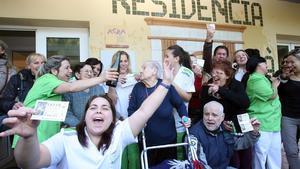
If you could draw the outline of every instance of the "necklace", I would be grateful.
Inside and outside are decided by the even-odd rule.
[[[151,94],[157,87],[158,86],[158,80],[156,83],[153,87],[150,87],[148,88],[146,87],[146,85],[145,86],[146,99],[149,96],[149,93]],[[148,89],[150,90],[148,91]],[[150,92],[149,92],[150,91]]]

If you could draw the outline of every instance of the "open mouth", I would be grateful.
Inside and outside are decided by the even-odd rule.
[[[101,122],[105,121],[101,118],[96,118],[92,120],[95,122]]]
[[[220,81],[220,78],[216,77],[215,78],[214,76],[213,81],[216,82]]]

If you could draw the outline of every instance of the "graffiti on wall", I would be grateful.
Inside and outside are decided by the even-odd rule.
[[[262,6],[256,2],[252,2],[245,0],[210,0],[206,1],[200,0],[112,0],[112,11],[115,15],[122,10],[128,15],[139,15],[143,16],[164,17],[182,19],[186,19],[188,20],[195,16],[199,21],[218,22],[217,15],[221,15],[226,23],[229,23],[243,25],[255,25],[263,26]],[[141,7],[143,5],[153,5],[161,7],[159,11],[150,11]],[[234,12],[238,10],[242,10],[241,17],[235,17]],[[211,15],[207,14],[207,11],[211,11]],[[188,12],[187,9],[191,9]],[[189,8],[185,7],[189,6]]]
[[[108,27],[106,32],[105,39],[106,45],[112,45],[114,46],[118,45],[122,45],[126,44],[128,37],[126,30],[127,29],[125,29],[121,27]]]

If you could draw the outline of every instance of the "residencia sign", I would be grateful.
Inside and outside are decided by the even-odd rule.
[[[223,16],[226,23],[230,23],[242,25],[256,25],[263,26],[262,8],[260,4],[256,2],[251,2],[243,0],[180,0],[112,0],[112,12],[117,14],[120,9],[125,10],[126,14],[131,15],[151,16],[156,17],[165,17],[181,19],[185,19],[189,20],[194,16],[201,21],[214,22],[218,22],[216,17],[218,13]],[[160,6],[162,10],[154,11],[149,11],[138,6],[151,5]],[[241,14],[236,19],[232,14],[238,9]],[[207,16],[207,10],[211,7],[211,16]],[[182,7],[181,8],[181,13],[177,12],[179,11],[178,6]],[[186,10],[186,6],[189,6],[189,11]],[[169,11],[166,9],[172,9]]]

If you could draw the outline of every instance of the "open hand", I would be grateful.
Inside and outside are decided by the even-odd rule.
[[[174,70],[174,68],[170,62],[165,59],[164,61],[164,65],[163,70],[164,68],[164,74],[163,79],[164,83],[171,84],[173,80],[174,76],[173,74]]]
[[[215,31],[215,27],[211,24],[208,24],[207,27],[207,31],[206,40],[207,42],[211,42],[214,36]]]
[[[35,120],[30,120],[31,116],[34,112],[34,110],[29,108],[21,107],[19,109],[15,110],[11,110],[8,112],[8,116],[10,117],[4,119],[2,123],[5,125],[10,126],[8,127],[12,128],[0,133],[0,137],[5,137],[7,136],[16,134],[24,138],[27,138],[33,136],[35,133],[36,135],[36,129],[39,123],[39,121]]]

